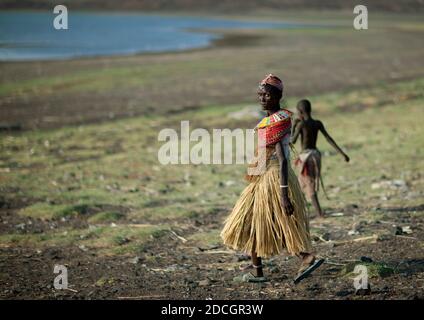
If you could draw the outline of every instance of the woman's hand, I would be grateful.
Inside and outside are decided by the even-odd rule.
[[[284,211],[287,216],[291,216],[293,214],[294,210],[294,208],[288,196],[287,192],[284,192],[283,190],[282,197],[282,206]]]

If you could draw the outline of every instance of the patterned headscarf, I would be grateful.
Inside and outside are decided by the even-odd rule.
[[[281,79],[276,76],[272,74],[268,74],[260,83],[260,85],[263,85],[268,84],[275,87],[281,91],[283,91],[283,83]]]

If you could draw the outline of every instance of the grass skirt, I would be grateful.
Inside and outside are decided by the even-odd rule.
[[[309,231],[309,223],[306,208],[306,203],[295,174],[289,164],[288,173],[289,196],[294,208],[294,213],[290,217],[285,214],[281,203],[280,170],[278,160],[271,160],[267,166],[266,171],[245,188],[226,221],[221,234],[224,244],[233,249],[243,251],[249,254],[256,252],[259,257],[268,257],[280,254],[285,249],[293,255],[303,252],[310,252],[311,246]]]

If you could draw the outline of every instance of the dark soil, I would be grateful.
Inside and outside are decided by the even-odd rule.
[[[0,298],[6,299],[213,299],[424,299],[424,257],[421,242],[424,237],[423,220],[409,214],[413,208],[391,208],[386,211],[388,220],[397,224],[406,223],[414,226],[414,234],[407,236],[397,235],[392,232],[385,220],[374,224],[367,224],[366,229],[377,234],[386,231],[376,242],[361,241],[353,243],[346,234],[331,227],[331,218],[319,222],[312,219],[312,225],[319,223],[327,227],[326,241],[315,239],[315,248],[319,255],[326,258],[326,262],[309,277],[296,286],[291,282],[300,263],[297,258],[283,255],[264,261],[266,274],[270,281],[263,284],[239,283],[232,281],[240,272],[231,263],[244,263],[246,258],[238,253],[229,251],[220,244],[204,248],[195,246],[189,241],[185,243],[168,232],[163,233],[148,242],[136,255],[103,256],[90,249],[84,251],[75,246],[38,249],[20,246],[1,246],[0,251]],[[371,294],[364,296],[356,295],[352,277],[342,275],[343,269],[350,263],[361,260],[384,264],[393,271],[387,275],[370,277]],[[216,214],[197,218],[194,224],[178,230],[179,235],[186,238],[201,228],[205,230],[220,229],[227,210],[219,210]],[[69,284],[67,291],[54,289],[53,282],[56,275],[53,271],[55,265],[64,265],[68,268]],[[13,209],[2,209],[2,221],[7,219],[9,225],[16,225],[22,218],[16,216]],[[51,227],[51,222],[33,221],[31,228],[38,228],[41,232]],[[84,221],[75,217],[64,223],[81,228],[86,227]],[[359,214],[362,209],[357,207],[340,209],[347,215]],[[423,205],[414,209],[422,211]],[[2,233],[7,230],[2,225]]]

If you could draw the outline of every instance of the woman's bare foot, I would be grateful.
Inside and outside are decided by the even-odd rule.
[[[302,252],[298,255],[301,257],[302,261],[302,265],[306,264],[310,264],[311,263],[315,260],[315,256],[313,254],[304,252]]]
[[[298,283],[309,275],[316,269],[324,262],[324,259],[317,259],[314,255],[307,253],[301,253],[300,255],[302,259],[302,262],[297,274],[296,278],[294,279],[294,283],[297,284]]]

